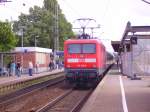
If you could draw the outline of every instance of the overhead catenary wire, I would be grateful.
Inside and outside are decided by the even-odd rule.
[[[82,14],[78,13],[81,11],[78,11],[71,6],[70,3],[67,2],[67,0],[58,0],[61,1],[65,2],[65,5],[69,7],[68,8],[72,10],[74,13],[72,14],[79,16],[77,17],[82,17]],[[111,0],[107,0],[106,6],[104,12],[102,16],[102,21],[104,21],[106,16],[109,9],[110,4]]]
[[[12,14],[13,12],[13,15],[11,15],[9,16],[11,17],[4,20],[9,20],[11,22],[15,20],[19,20],[17,19],[20,14],[26,14],[28,13],[24,11],[26,10],[22,10],[22,11],[17,8],[19,7],[11,7],[15,5],[10,5],[12,6],[8,5],[3,5],[3,10],[6,11],[4,10],[9,11],[10,14],[10,10]],[[21,9],[26,9],[23,7],[26,7],[26,5],[23,1],[23,3],[20,3],[20,6],[23,8]],[[16,14],[14,14],[14,13],[15,13]],[[14,16],[15,15],[17,16]],[[15,19],[14,20],[14,18],[15,18]]]
[[[106,14],[109,10],[109,6],[111,2],[111,0],[107,0],[106,6],[102,17],[102,20],[104,20],[106,16]]]
[[[81,29],[86,29],[85,28],[85,27],[89,22],[89,21],[93,20],[94,21],[96,20],[89,18],[81,18],[74,20],[73,23],[75,23],[75,21],[79,21],[80,27],[81,25]],[[77,16],[75,17],[82,17],[81,14],[77,13],[79,12],[77,11],[65,0],[60,0],[64,2],[62,3],[66,3],[64,4],[75,13],[72,13]],[[82,21],[86,21],[86,24],[82,24],[81,21],[84,22]],[[80,28],[72,28],[75,29],[80,29]],[[88,19],[88,23],[87,20],[87,19]],[[84,30],[83,31],[84,33]]]
[[[75,17],[82,18],[84,14],[82,14],[80,10],[83,10],[78,7],[77,9],[75,6],[77,5],[74,4],[73,6],[69,0],[58,0],[61,4],[60,4],[60,7],[61,5],[67,9],[66,11],[67,11],[67,13],[69,13],[67,14],[68,15],[68,14],[73,14],[73,17],[71,16],[71,19],[74,17],[75,19],[74,20],[71,20],[71,23],[74,23],[75,19],[77,19],[77,18],[75,18]],[[100,19],[101,21],[100,22],[101,25],[100,25],[101,26],[101,30],[104,30],[103,27],[105,24],[106,23],[106,18],[108,16],[111,14],[109,12],[111,7],[111,3],[113,2],[111,0],[108,0],[101,3],[104,3],[104,7],[103,7],[103,10],[102,10],[103,12],[101,13],[101,19]],[[73,25],[74,27],[78,27],[78,25],[80,25],[81,26],[81,24],[75,24]],[[93,19],[96,19],[92,17]],[[80,5],[80,2],[79,2]],[[87,1],[87,2],[89,2]],[[96,12],[96,10],[95,11]],[[94,2],[94,1],[93,1]],[[95,1],[96,2],[96,1]],[[70,2],[70,3],[69,3]],[[69,16],[68,16],[69,17]],[[98,31],[99,32],[99,31]],[[104,31],[103,32],[104,32]]]
[[[145,0],[141,0],[144,2],[148,4],[150,4],[150,1]]]

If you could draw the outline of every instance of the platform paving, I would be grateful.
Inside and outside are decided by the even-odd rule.
[[[127,105],[129,112],[150,112],[150,76],[146,76],[147,75],[143,76],[138,76],[141,77],[141,80],[130,80],[127,78],[123,77],[123,80],[125,92],[126,95]]]
[[[1,76],[0,79],[0,85],[3,85],[15,82],[17,82],[25,80],[32,79],[43,76],[56,73],[64,71],[63,69],[56,69],[56,70],[44,72],[34,74],[31,76],[30,76],[27,74],[22,74],[20,77],[16,76]]]
[[[141,76],[142,79],[140,80],[132,80],[126,77],[127,76],[122,76],[122,74],[117,70],[110,70],[109,72],[100,83],[94,91],[83,107],[80,112],[150,112],[150,76]],[[122,83],[122,89],[121,86],[121,81]],[[124,91],[124,96],[123,93],[123,89]]]

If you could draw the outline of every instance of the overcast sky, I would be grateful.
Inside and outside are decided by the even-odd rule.
[[[150,25],[150,5],[145,3],[140,0],[58,0],[59,5],[66,17],[68,21],[72,23],[75,28],[78,23],[75,20],[79,18],[91,18],[96,20],[96,24],[100,24],[100,29],[94,31],[96,35],[105,40],[120,40],[121,38],[127,22],[130,21],[132,26],[133,25]],[[21,12],[28,12],[28,8],[34,6],[32,5],[37,5],[42,6],[43,4],[43,0],[11,0],[14,2],[6,3],[4,4],[6,5],[0,5],[0,20],[8,19],[12,18],[12,20],[17,19],[18,14]],[[25,2],[26,6],[21,5]]]

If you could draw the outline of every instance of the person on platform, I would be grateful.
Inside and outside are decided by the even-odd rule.
[[[39,70],[39,62],[37,62],[35,66],[36,71],[36,75],[39,71],[38,68]]]
[[[7,65],[8,76],[11,76],[11,63],[10,61]]]
[[[29,66],[28,64],[29,68],[29,76],[32,76],[33,74],[33,65],[31,61],[29,61]]]
[[[50,71],[54,69],[54,65],[53,60],[50,60],[49,65],[49,69]]]
[[[56,58],[56,69],[59,69],[59,63],[60,63],[58,58],[57,60]]]
[[[15,76],[16,70],[16,65],[15,61],[12,61],[11,66],[10,64],[11,74],[13,76]]]
[[[16,66],[16,74],[19,78],[21,75],[21,64],[18,62]]]

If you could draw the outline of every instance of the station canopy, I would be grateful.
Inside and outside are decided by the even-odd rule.
[[[115,52],[122,52],[122,50],[125,44],[128,51],[130,51],[130,47],[132,43],[132,38],[134,39],[133,37],[135,37],[135,39],[146,39],[150,39],[150,26],[131,26],[131,24],[132,23],[128,22],[125,29],[121,40],[119,41],[111,41],[111,44]]]
[[[121,41],[121,45],[124,44],[125,39],[126,40],[130,40],[133,36],[139,38],[147,39],[150,38],[150,26],[131,26],[131,24],[132,23],[128,22],[124,31]]]
[[[115,52],[119,52],[119,49],[121,41],[111,41],[111,44]]]

